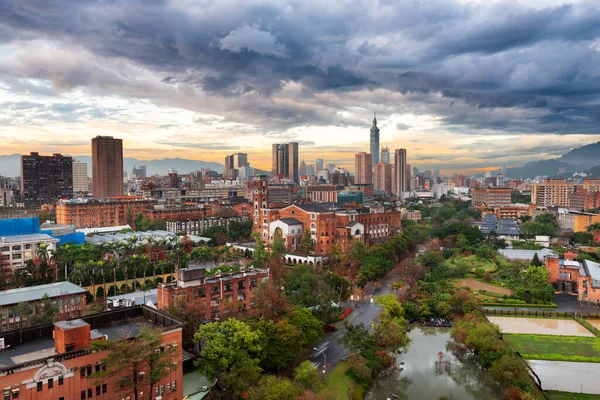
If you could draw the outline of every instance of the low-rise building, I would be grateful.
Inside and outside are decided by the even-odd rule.
[[[512,188],[492,187],[486,187],[488,188],[474,189],[472,191],[472,207],[487,207],[489,208],[511,206],[511,202]]]
[[[56,210],[56,218],[58,224],[63,224],[74,225],[79,229],[84,228],[107,227],[121,225],[126,225],[132,222],[134,218],[143,213],[154,202],[137,197],[116,197],[118,198],[100,199],[79,199],[62,200],[57,203]]]
[[[550,283],[554,283],[558,291],[568,293],[576,293],[579,301],[591,301],[600,302],[600,264],[585,259],[580,261],[576,260],[578,254],[566,252],[561,260],[558,256],[546,257],[545,264],[549,274]]]
[[[173,306],[178,307],[178,301],[197,302],[205,311],[205,316],[207,320],[225,317],[234,311],[232,310],[246,312],[253,308],[252,293],[262,282],[269,281],[269,270],[240,266],[237,271],[222,273],[218,270],[211,270],[198,265],[179,270],[175,280],[169,283],[158,285],[158,306],[159,310],[168,309]]]
[[[401,218],[418,222],[422,220],[422,212],[419,210],[413,210],[401,209]]]
[[[70,282],[57,282],[54,283],[0,291],[0,331],[4,332],[8,330],[20,329],[28,326],[27,315],[21,315],[17,306],[22,303],[29,305],[30,316],[45,312],[41,308],[40,303],[46,296],[56,311],[55,319],[67,319],[80,317],[86,314],[86,299],[85,295],[87,290]]]
[[[0,266],[15,269],[24,268],[28,260],[32,260],[37,257],[37,252],[41,245],[46,245],[46,251],[55,250],[59,239],[46,234],[36,233],[38,234],[31,234],[0,237]]]
[[[144,306],[136,306],[73,319],[0,333],[0,383],[5,399],[56,400],[92,399],[107,400],[134,398],[174,400],[183,398],[182,392],[183,380],[182,322],[168,315]],[[95,378],[93,374],[102,370],[102,360],[108,355],[107,351],[94,351],[90,349],[91,340],[107,340],[116,341],[132,339],[144,326],[162,328],[161,345],[155,351],[166,353],[164,360],[169,363],[166,375],[151,387],[147,363],[138,363],[137,370],[127,367],[118,373],[102,379]],[[134,388],[131,376],[137,373],[137,388]]]
[[[216,226],[221,226],[228,227],[232,221],[239,222],[247,221],[251,218],[247,216],[234,216],[230,217],[213,217],[207,218],[176,221],[167,221],[166,227],[168,231],[173,233],[182,232],[186,234],[199,235],[206,229]]]

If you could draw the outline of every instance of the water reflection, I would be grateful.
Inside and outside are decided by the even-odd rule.
[[[487,400],[500,398],[498,392],[489,386],[484,373],[478,365],[468,360],[462,361],[453,356],[446,348],[447,343],[452,340],[450,336],[450,328],[415,327],[409,334],[411,341],[410,347],[406,353],[399,355],[398,362],[404,362],[403,371],[382,381],[378,385],[374,385],[367,399],[374,400],[393,398],[405,400],[436,400],[441,396],[447,396],[452,399],[469,400]]]
[[[503,317],[493,316],[488,316],[489,321],[499,326],[501,332],[506,333],[539,334],[595,337],[592,333],[580,324],[573,320],[550,319],[540,318]]]

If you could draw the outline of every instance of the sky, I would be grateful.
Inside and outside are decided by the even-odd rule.
[[[252,166],[270,169],[271,143],[300,142],[300,158],[309,163],[318,158],[353,170],[354,152],[369,151],[369,129],[376,111],[382,145],[407,149],[409,163],[422,169],[473,172],[505,166],[519,166],[528,161],[556,157],[576,147],[600,141],[600,2],[546,0],[508,1],[408,0],[298,1],[126,0],[51,0],[0,1],[0,155],[31,152],[90,155],[92,136],[107,135],[124,139],[125,156],[147,160],[174,157],[220,162],[232,152],[247,152]]]

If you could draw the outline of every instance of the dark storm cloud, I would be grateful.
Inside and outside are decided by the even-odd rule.
[[[25,1],[0,3],[0,44],[31,47],[28,53],[0,61],[0,73],[14,78],[8,90],[17,91],[16,83],[28,78],[49,79],[59,91],[82,87],[124,96],[145,97],[159,103],[201,111],[210,106],[223,111],[226,121],[256,125],[271,133],[302,125],[366,126],[363,121],[337,113],[346,107],[345,97],[355,91],[366,99],[370,91],[379,88],[418,96],[393,106],[419,114],[436,115],[448,129],[466,133],[487,130],[527,133],[598,134],[600,87],[600,5],[594,2],[536,8],[515,2],[466,4],[449,0],[423,2],[362,0],[350,6],[305,0],[278,4],[268,2],[200,1],[196,3],[172,1]],[[280,95],[288,82],[302,83],[303,88],[279,102],[268,101]],[[36,48],[50,44],[60,51],[35,52]],[[337,94],[341,99],[335,104],[323,93]],[[212,96],[203,103],[194,100]]]

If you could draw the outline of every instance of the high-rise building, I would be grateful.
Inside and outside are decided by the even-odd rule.
[[[234,155],[227,155],[225,158],[223,176],[224,179],[235,179],[236,177],[235,162]]]
[[[88,192],[88,182],[87,167],[87,163],[76,161],[72,162],[73,187],[73,192],[78,193],[84,193]]]
[[[309,164],[307,167],[307,175],[310,176],[315,176],[315,165],[313,164]]]
[[[373,125],[370,131],[370,153],[372,156],[373,165],[379,163],[379,148],[380,150],[379,141],[379,134],[380,130],[377,126],[377,122],[375,112],[374,115]]]
[[[331,172],[336,168],[336,165],[332,163],[328,163],[327,165],[327,169],[330,173]]]
[[[235,153],[232,155],[233,159],[233,168],[237,169],[238,168],[244,167],[249,165],[248,162],[248,158],[247,153]]]
[[[132,170],[132,174],[140,178],[146,178],[147,176],[147,172],[146,165],[140,164],[138,167],[134,166]]]
[[[408,190],[408,183],[406,180],[407,162],[407,156],[406,149],[396,149],[395,152],[394,175],[395,177],[394,187],[395,185],[396,194],[401,201],[402,199],[402,194]]]
[[[5,177],[0,177],[0,206],[9,207],[12,203],[13,196],[13,192],[10,179]]]
[[[38,152],[33,152],[28,155],[21,156],[21,193],[22,201],[27,205],[53,203],[62,198],[71,198],[73,194],[73,176],[72,157],[66,157],[59,154],[54,154],[51,156],[40,156]]]
[[[318,173],[324,169],[324,160],[322,159],[316,159],[315,163],[316,165],[316,171],[314,172]]]
[[[123,196],[123,150],[122,139],[116,139],[111,136],[98,136],[92,139],[92,186],[94,197]]]
[[[307,168],[306,164],[304,160],[302,160],[300,164],[299,171],[299,175],[302,176],[306,176],[307,174]]]
[[[382,190],[388,192],[392,192],[392,184],[393,180],[392,177],[393,165],[388,163],[381,162],[376,164],[375,163],[374,174],[374,189],[378,190]]]
[[[292,142],[285,144],[272,144],[272,169],[274,174],[285,177],[292,180],[297,183],[299,182],[298,169],[298,142]]]
[[[168,182],[169,188],[179,188],[181,185],[181,181],[182,183],[181,177],[175,169],[170,169],[168,173]]]
[[[390,164],[391,158],[390,159],[390,154],[388,146],[386,146],[381,148],[380,157],[380,162],[388,164]]]
[[[372,154],[364,152],[359,153],[355,154],[355,176],[356,174],[355,184],[373,184],[373,173]]]

